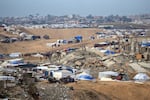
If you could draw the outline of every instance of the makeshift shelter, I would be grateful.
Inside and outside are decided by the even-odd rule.
[[[37,54],[31,56],[36,57],[42,58],[45,57],[41,54],[37,53]]]
[[[80,80],[93,80],[94,79],[91,75],[84,72],[82,72],[82,73],[77,75],[77,79]]]
[[[17,58],[19,59],[15,59],[7,60],[0,65],[3,66],[11,66],[15,67],[16,66],[25,65],[26,64],[23,59],[24,58]]]
[[[9,57],[14,58],[20,57],[22,54],[19,52],[15,52],[17,53],[13,53],[9,54]]]
[[[27,36],[27,33],[23,32],[19,34],[21,36],[19,37],[23,37]]]
[[[112,77],[115,77],[119,75],[119,73],[117,72],[110,71],[106,71],[104,72],[99,72],[98,78],[101,80],[112,80]]]
[[[44,70],[48,70],[48,67],[46,66],[38,66],[32,69]]]
[[[150,78],[146,73],[139,73],[135,75],[133,79],[135,80],[139,80],[144,81],[149,80]]]
[[[52,76],[56,78],[57,79],[64,78],[68,76],[73,76],[73,73],[71,71],[67,70],[61,70],[57,71],[53,71],[52,73]]]

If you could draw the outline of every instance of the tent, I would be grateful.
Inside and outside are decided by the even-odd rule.
[[[24,58],[16,58],[18,59],[13,59],[4,61],[1,65],[4,66],[14,66],[12,67],[24,65],[26,64],[23,59]]]
[[[150,78],[147,74],[143,73],[139,73],[135,75],[133,79],[136,80],[141,80],[145,81],[150,79]]]
[[[73,75],[72,71],[66,70],[57,70],[59,71],[54,71],[52,72],[52,76],[56,78],[57,79],[64,78],[69,76],[73,76],[74,74]]]
[[[37,54],[31,56],[36,57],[42,58],[45,57],[41,54],[37,53]]]
[[[110,71],[105,71],[103,72],[99,72],[99,76],[97,77],[101,80],[106,79],[108,80],[109,78],[111,81],[111,77],[114,76],[115,76],[115,77],[119,75],[119,73],[118,72]]]
[[[48,67],[46,66],[37,66],[38,67],[32,69],[36,69],[43,70],[48,70]]]
[[[15,52],[17,53],[13,53],[9,54],[9,57],[14,58],[20,57],[22,54],[19,52]]]
[[[82,73],[77,75],[77,79],[80,80],[93,80],[94,78],[90,75],[84,72],[82,72]]]

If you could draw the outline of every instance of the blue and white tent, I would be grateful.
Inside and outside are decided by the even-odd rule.
[[[145,81],[150,79],[150,78],[147,74],[143,73],[139,73],[135,75],[133,79],[136,80],[140,80]]]
[[[82,72],[82,73],[77,75],[77,79],[80,80],[93,80],[94,78],[90,75],[84,72]]]

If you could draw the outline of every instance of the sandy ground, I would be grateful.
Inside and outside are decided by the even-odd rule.
[[[96,32],[100,32],[102,30],[98,29],[29,29],[31,30],[26,30],[29,32],[33,34],[42,36],[45,35],[49,35],[51,39],[47,40],[43,39],[32,41],[24,41],[12,43],[0,43],[0,52],[3,53],[10,53],[15,52],[28,53],[41,52],[45,52],[53,50],[53,51],[58,50],[67,49],[69,47],[80,47],[84,45],[93,46],[94,43],[97,43],[101,41],[105,41],[100,39],[98,40],[91,41],[90,42],[89,37],[94,35],[94,37]],[[81,43],[65,45],[58,47],[54,48],[46,46],[46,43],[50,43],[55,42],[59,39],[71,39],[75,36],[76,36],[79,35],[83,36],[83,40],[85,40]],[[0,33],[1,34],[5,34],[7,33],[1,32]]]
[[[145,84],[130,82],[113,82],[107,81],[109,82],[103,81],[92,82],[82,81],[77,82],[79,83],[73,83],[68,85],[74,87],[74,92],[73,90],[75,100],[84,100],[82,99],[91,100],[149,100],[150,96],[150,83],[143,83]]]
[[[103,41],[105,40],[98,39],[100,40],[88,41],[89,37],[97,32],[102,31],[98,29],[31,29],[27,31],[31,32],[33,34],[42,36],[46,34],[50,36],[51,39],[49,40],[45,40],[43,39],[34,41],[30,41],[18,42],[10,44],[0,43],[0,53],[23,52],[21,53],[38,52],[42,52],[47,51],[54,50],[54,51],[58,49],[61,50],[70,47],[80,47],[83,45],[87,44],[90,46],[98,42]],[[69,86],[71,86],[75,89],[72,91],[74,95],[74,100],[149,100],[150,98],[150,83],[147,83],[149,82],[143,84],[131,82],[104,82],[100,81],[94,82],[82,81],[78,81],[80,82],[67,84]],[[72,44],[61,46],[57,48],[51,48],[46,46],[46,43],[53,42],[57,40],[58,39],[70,39],[77,35],[82,35],[84,40],[84,42],[82,43]],[[5,35],[5,33],[1,31],[0,33],[4,35]],[[7,35],[9,35],[8,32]]]
[[[33,34],[42,36],[47,35],[51,36],[50,37],[50,38],[59,39],[70,39],[74,37],[75,36],[79,35],[83,36],[83,38],[84,40],[89,38],[90,36],[94,35],[95,37],[95,33],[98,32],[103,31],[99,29],[89,28],[81,29],[75,28],[77,29],[29,29],[28,31]]]

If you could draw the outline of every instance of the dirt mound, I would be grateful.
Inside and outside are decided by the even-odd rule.
[[[91,82],[81,81],[79,83],[75,84],[69,84],[69,86],[73,86],[74,88],[74,99],[77,100],[84,100],[82,99],[89,100],[149,100],[147,99],[150,98],[149,92],[150,93],[149,89],[150,83],[145,83],[143,84],[131,82],[104,82],[100,81],[95,83]]]
[[[79,35],[83,36],[84,41],[85,39],[89,39],[90,36],[95,35],[97,35],[94,33],[102,31],[101,29],[87,28],[88,29],[84,28],[86,29],[74,28],[76,29],[28,29],[29,34],[30,33],[34,33],[33,34],[42,36],[47,35],[51,36],[50,37],[50,38],[57,39],[70,39],[74,37],[75,36]]]
[[[94,33],[101,31],[100,29],[92,29],[87,28],[89,29],[25,29],[25,32],[30,33],[28,34],[38,35],[42,37],[45,35],[47,35],[51,38],[48,40],[42,39],[34,41],[24,41],[12,43],[8,44],[0,43],[0,47],[6,48],[4,49],[0,49],[1,54],[2,53],[6,53],[19,52],[26,53],[41,52],[45,52],[53,50],[53,51],[66,49],[70,47],[80,47],[84,45],[92,45],[93,47],[93,44],[104,40],[97,39],[99,40],[89,41],[89,37],[93,35],[97,35]],[[74,36],[76,36],[79,35],[83,36],[83,42],[81,43],[75,44],[71,44],[63,45],[59,47],[54,48],[46,46],[46,43],[51,43],[55,42],[59,39],[64,39],[69,40],[74,38]],[[13,35],[12,33],[2,32],[0,32],[1,35],[6,36],[12,37],[16,37],[18,35]]]
[[[86,90],[75,90],[74,97],[72,98],[76,98],[73,100],[85,100],[83,99],[90,100],[111,100],[109,97],[104,94],[100,93],[96,92],[98,91],[92,90],[88,90],[84,89]]]

